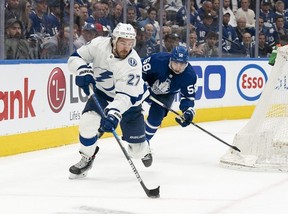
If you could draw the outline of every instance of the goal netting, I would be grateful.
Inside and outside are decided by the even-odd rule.
[[[240,153],[230,149],[220,160],[220,164],[229,168],[234,168],[254,170],[265,171],[288,171],[288,60],[288,46],[278,48],[276,60],[263,91],[251,118],[248,122],[235,136],[232,144],[236,146],[242,151]]]

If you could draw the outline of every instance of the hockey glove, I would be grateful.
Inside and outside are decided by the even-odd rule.
[[[93,84],[93,86],[95,85],[94,74],[92,69],[91,66],[87,65],[79,67],[78,71],[78,75],[76,77],[76,85],[83,89],[84,93],[88,96],[90,94],[89,87],[90,84]]]
[[[100,126],[100,130],[104,132],[111,132],[116,129],[119,122],[121,118],[121,114],[117,111],[113,110],[109,110],[107,116],[101,119]]]
[[[189,108],[185,111],[181,117],[179,116],[178,116],[175,118],[176,122],[182,126],[183,127],[185,127],[189,125],[192,121],[195,114],[195,112],[191,106],[190,108]]]

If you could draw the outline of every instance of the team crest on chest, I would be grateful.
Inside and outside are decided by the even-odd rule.
[[[135,58],[131,57],[129,57],[128,61],[129,65],[132,65],[130,66],[135,67],[137,64],[137,62]]]

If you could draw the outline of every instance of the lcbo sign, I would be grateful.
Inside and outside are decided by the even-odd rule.
[[[224,66],[220,65],[210,65],[205,68],[204,72],[200,66],[193,66],[198,78],[198,82],[196,83],[199,83],[200,79],[203,79],[203,86],[202,86],[198,84],[198,88],[196,92],[196,100],[200,100],[203,96],[208,99],[212,99],[221,98],[225,95],[226,87],[226,71]]]

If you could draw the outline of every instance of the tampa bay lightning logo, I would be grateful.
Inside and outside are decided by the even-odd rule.
[[[100,75],[96,77],[96,83],[99,83],[102,87],[103,89],[107,91],[111,91],[114,90],[115,87],[113,79],[113,72],[109,71],[107,71],[107,70],[103,72],[99,74]]]
[[[134,67],[137,65],[137,62],[135,58],[131,57],[128,59],[129,66],[130,64],[133,68]]]

